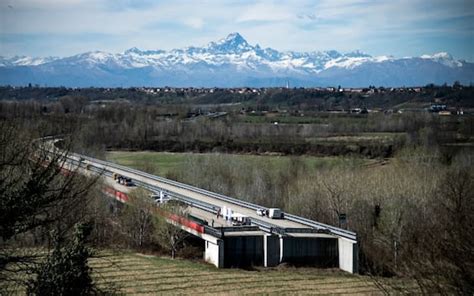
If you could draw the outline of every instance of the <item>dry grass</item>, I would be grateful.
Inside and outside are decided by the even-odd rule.
[[[165,294],[204,295],[265,295],[270,294],[285,295],[289,294],[332,295],[374,295],[397,294],[418,294],[418,290],[411,281],[395,279],[375,279],[365,276],[353,275],[337,270],[310,268],[303,268],[283,267],[267,269],[263,268],[257,268],[251,271],[239,269],[218,269],[206,263],[144,255],[122,251],[101,251],[97,257],[91,259],[89,263],[93,270],[93,278],[99,288],[121,295],[161,295]],[[0,295],[25,295],[24,287],[7,285],[0,283]]]
[[[194,295],[211,294],[215,295],[270,294],[303,294],[384,295],[387,291],[391,293],[412,293],[417,291],[414,287],[406,288],[406,283],[398,282],[391,280],[391,287],[387,288],[388,280],[383,284],[384,288],[370,277],[354,275],[334,270],[324,270],[313,268],[293,268],[289,267],[268,269],[261,268],[251,271],[236,269],[218,269],[204,263],[150,256],[128,253],[104,253],[102,257],[91,260],[90,264],[94,271],[94,278],[99,286],[113,288],[118,292],[127,295],[187,294]],[[394,287],[401,284],[405,285],[404,291]]]

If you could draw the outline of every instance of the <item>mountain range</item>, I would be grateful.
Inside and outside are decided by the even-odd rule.
[[[0,85],[26,85],[30,83],[51,86],[85,87],[174,86],[215,87],[263,87],[284,86],[288,83],[293,87],[329,86],[362,87],[371,85],[388,87],[409,86],[421,86],[431,83],[438,84],[458,82],[469,85],[474,81],[474,63],[455,59],[449,54],[444,52],[416,57],[397,58],[390,56],[372,56],[359,51],[343,53],[334,50],[309,52],[279,51],[250,44],[238,33],[232,33],[225,38],[202,47],[187,47],[182,49],[164,50],[143,50],[132,48],[120,53],[111,53],[95,51],[62,58],[56,57],[35,58],[26,56],[0,57]]]

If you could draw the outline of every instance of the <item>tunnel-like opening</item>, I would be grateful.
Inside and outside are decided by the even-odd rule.
[[[190,259],[198,260],[203,258],[203,255],[205,251],[205,245],[206,241],[201,238],[191,234],[190,234],[186,236],[186,237],[183,241],[177,253],[178,256],[183,258]]]
[[[263,236],[230,236],[224,238],[224,267],[228,267],[247,268],[254,266],[262,266],[264,258],[263,241]]]
[[[297,266],[310,266],[326,268],[338,267],[338,241],[334,238],[325,238],[317,237],[319,238],[297,237],[285,237],[283,240],[283,255],[282,262]]]

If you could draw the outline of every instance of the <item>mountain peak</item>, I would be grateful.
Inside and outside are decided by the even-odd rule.
[[[460,67],[464,64],[460,61],[455,60],[452,55],[446,52],[439,52],[432,55],[422,55],[421,58],[424,59],[428,59],[445,65],[453,68],[456,67]]]
[[[245,39],[237,32],[232,32],[234,33],[230,33],[227,37],[223,39],[226,42],[232,42],[243,43],[247,43]]]
[[[252,46],[248,44],[246,40],[237,32],[235,32],[230,34],[226,37],[216,42],[211,42],[208,47],[209,48],[213,50],[216,50],[220,52],[235,52],[233,53],[246,51],[252,49]]]
[[[128,49],[123,53],[125,54],[129,54],[133,53],[140,54],[142,53],[142,51],[136,47],[131,47],[133,48]]]
[[[372,56],[359,50],[355,50],[345,54],[346,57],[361,58],[365,58],[365,57],[369,58]]]
[[[437,52],[439,53],[435,53],[432,55],[422,55],[421,58],[430,59],[446,59],[451,60],[453,59],[452,55],[447,52]]]

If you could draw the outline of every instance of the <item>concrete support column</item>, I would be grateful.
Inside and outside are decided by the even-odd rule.
[[[281,236],[279,236],[279,263],[282,263],[283,261],[284,244],[283,237]]]
[[[267,267],[272,267],[277,266],[280,262],[280,241],[278,236],[274,235],[266,235],[266,233],[263,237],[264,255],[264,266]]]
[[[339,268],[350,273],[358,273],[358,249],[357,242],[352,241],[344,238],[338,237],[338,250],[339,264]]]
[[[224,266],[224,241],[218,238],[217,243],[217,244],[213,242],[205,240],[205,245],[204,260],[214,265],[219,268],[223,268]]]

